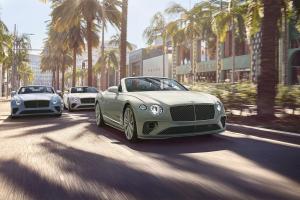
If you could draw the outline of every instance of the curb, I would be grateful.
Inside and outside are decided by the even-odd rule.
[[[300,133],[296,133],[281,131],[271,129],[256,127],[245,125],[237,124],[227,123],[227,130],[240,133],[247,135],[252,135],[260,137],[264,137],[270,139],[281,140],[279,141],[287,142],[295,144],[300,144]]]

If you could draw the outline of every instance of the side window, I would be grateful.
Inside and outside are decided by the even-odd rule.
[[[122,88],[121,83],[118,87],[118,92],[122,92]]]

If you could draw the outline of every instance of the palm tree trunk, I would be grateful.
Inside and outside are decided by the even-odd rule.
[[[261,67],[260,74],[258,78],[257,92],[257,103],[258,117],[262,118],[266,120],[274,118],[274,107],[275,101],[277,80],[278,80],[276,67],[277,63],[276,59],[278,46],[278,28],[277,23],[280,17],[281,11],[281,1],[264,0],[264,17],[262,21],[262,40],[261,63]]]
[[[3,70],[3,66],[4,65],[0,64],[0,97],[2,97],[2,92],[3,78],[3,72],[2,74]]]
[[[166,75],[165,70],[166,65],[165,67],[165,63],[166,49],[166,45],[167,47],[166,43],[166,39],[163,39],[163,77],[167,76]]]
[[[56,88],[55,74],[55,69],[53,69],[52,72],[52,87],[55,88]]]
[[[104,28],[104,24],[102,24],[102,37],[101,52],[101,73],[100,71],[101,75],[101,90],[103,90],[104,91],[107,87],[106,71],[105,65],[104,62],[104,50],[105,52],[104,39],[105,39],[104,36],[105,32],[104,34],[105,29]]]
[[[232,31],[231,29],[232,37],[232,75],[231,80],[233,84],[235,81],[235,26],[234,19],[232,16]]]
[[[65,80],[65,59],[66,55],[64,54],[63,53],[62,62],[62,71],[61,69],[62,73],[61,87],[61,91],[64,92]]]
[[[77,48],[74,48],[73,51],[73,65],[72,80],[72,87],[75,87],[76,85],[76,62]]]
[[[118,70],[116,69],[114,69],[115,78],[114,83],[115,81],[114,85],[118,85],[117,81],[118,83]]]
[[[87,41],[88,57],[88,86],[92,86],[93,81],[91,80],[93,79],[92,74],[92,20],[88,20],[87,23]]]
[[[59,82],[60,77],[59,72],[59,66],[57,66],[56,69],[56,90],[59,90],[59,84],[60,80]]]
[[[222,54],[221,56],[221,50],[219,40],[219,39],[217,36],[216,43],[216,65],[217,63],[216,70],[216,83],[222,82],[221,81],[221,58]]]
[[[122,15],[121,28],[120,45],[120,79],[126,77],[126,62],[127,44],[127,23],[128,5],[128,0],[122,0]]]
[[[285,7],[284,14],[284,26],[283,43],[283,49],[282,47],[283,53],[283,67],[282,72],[283,75],[282,80],[283,84],[287,85],[288,83],[288,58],[289,40],[289,36],[288,19],[288,15]]]

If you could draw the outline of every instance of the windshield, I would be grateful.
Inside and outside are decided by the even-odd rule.
[[[90,87],[77,87],[75,88],[71,88],[71,93],[98,93],[98,90],[96,88]]]
[[[19,94],[26,94],[41,93],[48,93],[53,94],[54,92],[52,88],[51,87],[41,86],[30,86],[26,87],[21,87],[18,93]]]
[[[150,78],[146,77],[148,78],[130,78],[125,80],[126,88],[128,92],[132,92],[149,91],[187,91],[187,89],[176,81],[171,79],[161,78]]]

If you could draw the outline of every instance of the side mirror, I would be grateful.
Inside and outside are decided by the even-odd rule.
[[[117,94],[118,92],[118,87],[117,86],[113,86],[108,88],[108,92],[114,93]]]
[[[16,91],[12,91],[11,93],[11,97],[15,96],[17,93]]]

